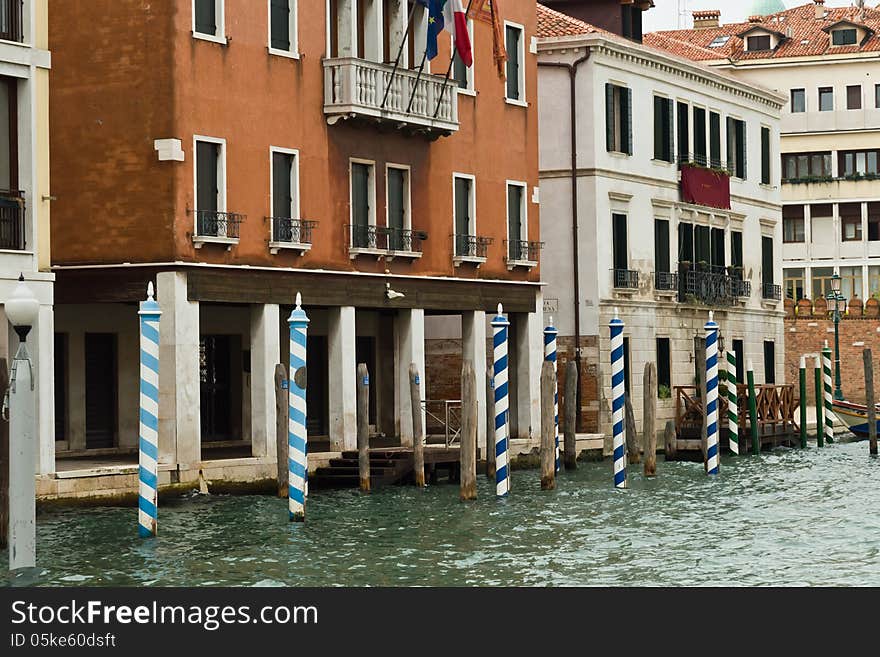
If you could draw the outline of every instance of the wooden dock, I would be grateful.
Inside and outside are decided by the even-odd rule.
[[[407,483],[413,481],[414,471],[413,448],[390,447],[388,448],[373,448],[369,450],[371,489],[377,486]],[[356,450],[342,452],[341,457],[331,459],[328,466],[319,468],[309,478],[309,487],[324,488],[358,487],[359,483],[358,454]],[[435,483],[444,475],[451,481],[457,481],[460,464],[460,451],[458,446],[439,446],[427,445],[424,450],[426,480]]]

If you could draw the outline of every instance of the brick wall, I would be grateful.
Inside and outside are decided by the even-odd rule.
[[[864,387],[863,348],[872,348],[875,372],[880,373],[880,321],[877,317],[860,317],[845,317],[839,322],[840,350],[841,388],[845,398],[858,402],[864,402],[865,398]],[[789,317],[785,319],[786,337],[786,352],[785,357],[786,377],[789,382],[797,383],[799,374],[799,362],[802,355],[813,355],[822,350],[826,339],[832,350],[832,362],[834,345],[834,322],[823,317],[799,316],[797,318]],[[807,362],[808,390],[808,398],[812,401],[814,397],[814,391],[812,363],[809,357]]]

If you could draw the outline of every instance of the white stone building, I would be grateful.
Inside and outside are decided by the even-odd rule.
[[[540,164],[545,313],[553,312],[565,358],[570,358],[578,334],[581,351],[581,418],[585,430],[610,430],[610,345],[608,325],[617,308],[624,323],[627,383],[639,426],[643,402],[642,375],[646,361],[658,363],[658,427],[675,415],[674,387],[695,384],[694,344],[712,310],[721,328],[723,346],[754,362],[757,382],[783,382],[784,329],[781,293],[782,237],[778,137],[782,96],[684,59],[618,37],[539,5]]]

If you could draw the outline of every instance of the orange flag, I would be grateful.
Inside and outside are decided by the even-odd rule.
[[[507,60],[506,49],[504,42],[503,23],[500,13],[499,0],[472,0],[472,4],[469,17],[477,21],[491,24],[493,32],[493,56],[498,74],[502,79],[506,79],[506,64]]]

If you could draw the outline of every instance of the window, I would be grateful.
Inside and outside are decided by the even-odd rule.
[[[196,211],[215,213],[225,211],[225,182],[223,178],[223,141],[205,138],[196,138],[195,142],[196,160]]]
[[[690,146],[689,139],[689,105],[685,103],[679,102],[676,104],[677,110],[677,128],[678,162],[687,162],[690,160],[689,151]]]
[[[656,338],[657,377],[658,397],[665,398],[664,395],[669,395],[671,398],[671,359],[670,338]]]
[[[818,152],[814,153],[790,153],[782,155],[783,181],[789,181],[815,179],[827,179],[832,177],[832,161],[830,152]]]
[[[527,223],[525,200],[526,184],[508,181],[507,186],[507,206],[509,258],[514,261],[524,261],[529,260],[529,250],[526,246],[528,242]]]
[[[373,162],[357,161],[352,160],[350,166],[350,213],[352,234],[351,241],[352,246],[358,248],[377,248],[375,227],[376,223],[375,208],[375,166]]]
[[[869,266],[868,271],[868,279],[869,283],[868,296],[880,295],[880,266]]]
[[[836,46],[849,45],[853,45],[857,43],[857,32],[855,28],[850,28],[846,29],[841,29],[832,31],[832,45]]]
[[[764,357],[765,384],[776,384],[776,379],[775,371],[776,369],[775,343],[772,341],[764,341],[763,345]]]
[[[831,280],[834,272],[832,267],[812,268],[812,294],[814,298],[825,297],[831,292]]]
[[[844,241],[862,241],[862,228],[861,203],[841,203],[839,206],[839,211],[841,226],[841,239]]]
[[[826,245],[835,243],[838,239],[835,233],[833,223],[833,204],[810,204],[811,231],[811,243],[821,245]]]
[[[655,221],[655,272],[666,273],[670,272],[670,255],[669,232],[669,220],[657,219]]]
[[[693,112],[693,122],[694,160],[696,163],[704,166],[708,165],[707,152],[706,129],[706,109],[694,107]]]
[[[298,196],[298,180],[297,151],[272,148],[271,152],[272,184],[272,217],[299,219]]]
[[[819,97],[819,111],[831,111],[834,109],[833,102],[833,87],[822,87],[818,89]]]
[[[622,36],[638,43],[642,43],[642,9],[634,4],[625,4],[621,6],[622,18]]]
[[[741,179],[746,179],[746,125],[744,121],[729,117],[727,119],[727,146],[728,170],[732,176]]]
[[[875,87],[875,108],[880,108],[880,84],[876,84]]]
[[[731,231],[731,265],[741,271],[743,267],[743,254],[742,231]]]
[[[849,299],[853,297],[862,295],[862,274],[863,268],[860,266],[852,267],[841,267],[839,273],[841,280],[841,293],[845,298]]]
[[[654,159],[669,162],[673,162],[673,116],[672,99],[654,96]]]
[[[839,174],[844,177],[852,177],[869,175],[874,176],[880,174],[880,149],[860,151],[839,151]]]
[[[693,224],[685,222],[679,222],[677,229],[678,237],[678,257],[679,263],[693,263],[694,259]]]
[[[745,369],[746,365],[744,351],[744,345],[743,340],[733,339],[733,348],[736,358],[736,378],[739,383],[745,383]]]
[[[770,133],[770,129],[762,126],[761,131],[762,167],[761,183],[768,186],[771,182],[771,174]]]
[[[269,49],[271,53],[297,57],[297,0],[269,0]]]
[[[627,219],[626,215],[620,214],[612,214],[613,262],[613,268],[616,270],[629,270],[627,235]]]
[[[468,91],[474,91],[474,69],[473,65],[470,67],[466,66],[454,48],[454,37],[453,35],[451,46],[454,51],[452,77],[457,83],[459,90]],[[471,43],[474,44],[473,29],[473,22],[470,18],[467,22],[468,31]],[[473,56],[473,47],[472,49],[472,58]]]
[[[785,297],[796,302],[805,297],[805,277],[803,268],[785,269],[783,272],[783,284]]]
[[[774,268],[773,245],[773,237],[762,236],[762,282],[765,287],[770,286],[774,284]]]
[[[710,112],[709,118],[710,140],[710,165],[714,167],[721,167],[721,115],[715,112]]]
[[[407,238],[404,232],[411,229],[410,203],[410,171],[408,167],[389,164],[386,168],[386,225],[388,229],[388,249],[396,251],[412,251],[412,240]]]
[[[454,196],[455,256],[474,255],[475,251],[470,247],[473,243],[472,238],[476,236],[475,215],[474,177],[461,174],[457,174],[453,176]]]
[[[862,109],[862,89],[860,85],[851,85],[846,87],[847,97],[847,110],[855,110]]]
[[[758,35],[747,37],[746,41],[747,45],[746,49],[748,52],[759,51],[766,51],[771,49],[771,39],[770,35]]]
[[[805,240],[805,228],[804,205],[787,205],[783,207],[783,243],[803,243]]]
[[[867,202],[868,222],[868,237],[869,241],[880,241],[880,202]]]
[[[524,32],[523,27],[505,22],[505,37],[507,61],[506,99],[514,101],[524,102],[525,98],[524,81],[524,74],[525,66],[524,57],[523,36]]]
[[[804,89],[791,89],[791,96],[790,111],[793,113],[801,113],[806,112],[806,98]]]
[[[224,0],[193,0],[192,16],[193,22],[193,35],[198,38],[206,38],[224,43],[226,42],[224,24]]]
[[[606,96],[606,147],[608,152],[617,152],[632,155],[632,90],[611,84],[605,84]]]

